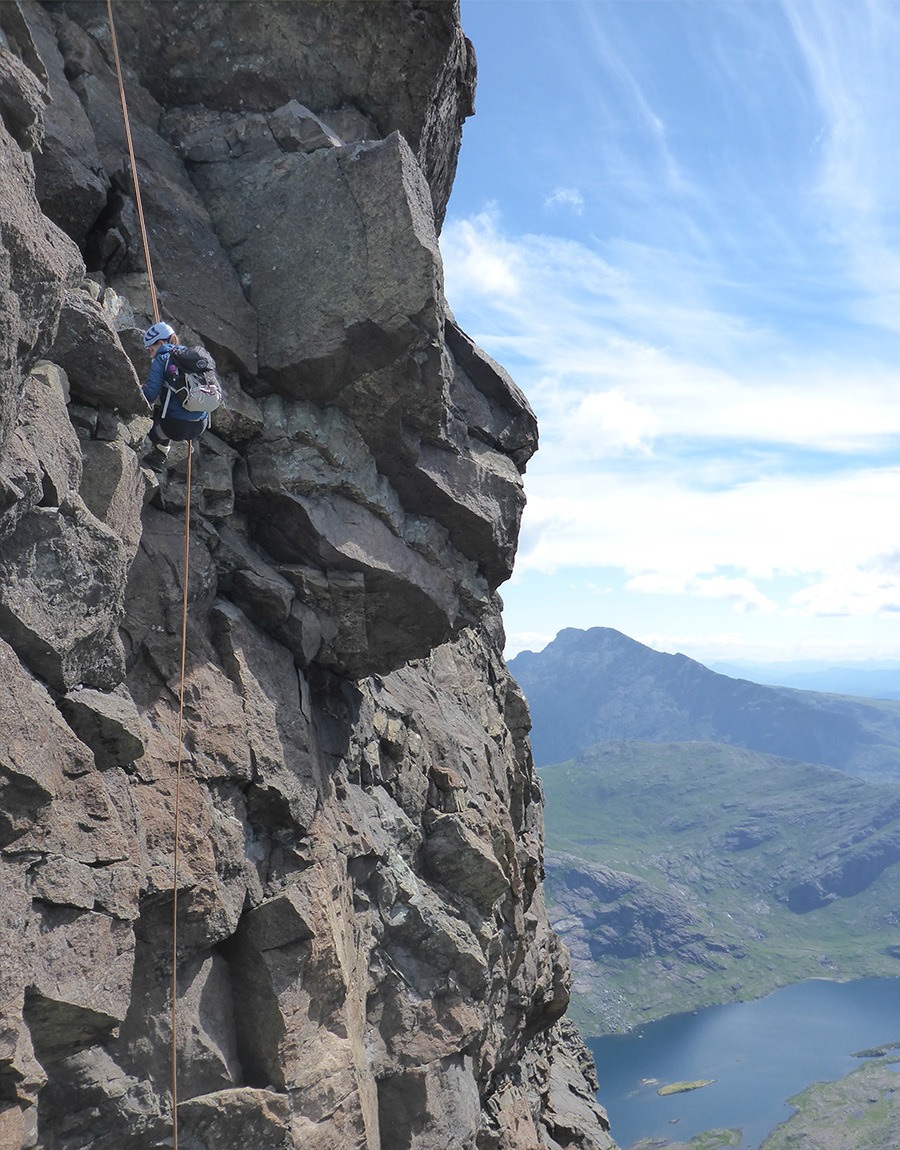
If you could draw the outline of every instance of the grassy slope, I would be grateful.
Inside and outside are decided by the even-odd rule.
[[[872,834],[871,826],[900,794],[898,786],[868,783],[826,768],[798,764],[736,748],[704,743],[671,744],[619,743],[592,748],[577,761],[541,770],[546,796],[547,848],[640,877],[664,901],[674,895],[688,908],[712,948],[700,964],[696,947],[626,958],[602,953],[580,963],[575,954],[574,1015],[586,1034],[600,1034],[696,1007],[761,995],[778,986],[813,976],[843,978],[900,974],[900,962],[886,951],[900,940],[900,866],[891,866],[864,891],[800,915],[787,909],[787,892],[812,869],[828,869],[834,858]],[[552,907],[557,896],[551,869],[547,884]],[[556,903],[553,916],[565,923],[565,907]],[[765,835],[756,845],[734,850],[735,844],[745,842]]]
[[[819,1150],[884,1150],[900,1146],[900,1107],[897,1103],[900,1075],[896,1065],[870,1061],[844,1078],[834,1082],[816,1083],[789,1100],[798,1110],[788,1121],[777,1128],[763,1143],[762,1150],[794,1150],[801,1147]]]

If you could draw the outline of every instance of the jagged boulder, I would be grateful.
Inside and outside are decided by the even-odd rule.
[[[87,290],[72,290],[66,295],[61,312],[59,330],[50,354],[55,362],[65,370],[72,393],[78,400],[92,405],[113,408],[127,415],[148,414],[149,407],[140,390],[140,382],[133,365],[99,302]]]
[[[49,101],[43,116],[44,134],[40,149],[34,155],[36,194],[44,213],[69,235],[83,242],[106,205],[110,184],[101,162],[93,131],[82,106],[65,73],[65,65],[49,15],[35,4],[22,9],[22,16],[34,40],[35,47],[46,70]]]
[[[0,132],[0,169],[4,172],[3,195],[0,199],[0,223],[5,250],[15,252],[16,258],[0,262],[0,307],[6,319],[0,332],[0,448],[4,447],[15,423],[23,377],[52,342],[65,292],[82,278],[81,263],[76,246],[41,213],[34,195],[34,180],[28,161],[14,138],[3,128]],[[0,41],[0,58],[9,65],[15,78],[22,73],[22,65],[10,50]],[[42,106],[35,107],[30,89],[20,89],[22,98],[39,116]],[[4,21],[13,5],[3,5]],[[3,106],[8,107],[8,93]]]
[[[431,206],[423,176],[405,139],[396,131],[385,141],[306,154],[244,154],[200,166],[194,174],[221,237],[262,320],[259,351],[260,375],[287,396],[329,404],[351,387],[361,424],[373,417],[384,424],[392,405],[413,421],[434,427],[440,416],[441,375],[415,367],[433,360],[439,335],[440,264]],[[408,395],[381,397],[369,394],[360,379],[402,358],[410,361],[408,389],[416,388],[418,404],[403,404]],[[274,264],[270,238],[286,216],[292,220],[290,240],[281,246]],[[297,290],[296,274],[303,268],[303,289]]]
[[[288,9],[273,8],[264,0],[249,0],[223,9],[185,5],[185,0],[160,0],[151,11],[129,4],[116,11],[117,31],[126,57],[157,101],[168,106],[196,105],[198,91],[209,109],[264,112],[295,100],[313,110],[345,140],[383,138],[397,130],[410,142],[431,185],[437,219],[442,219],[454,177],[464,119],[473,112],[475,56],[458,23],[458,4],[419,0],[376,7],[363,0],[352,0],[324,8],[313,0],[298,0]],[[109,43],[105,7],[91,0],[70,3],[64,6],[102,45]],[[352,112],[352,123],[367,119],[375,135],[351,135],[329,110]],[[171,37],[164,54],[159,53],[160,28],[183,28],[189,21],[191,37]],[[253,46],[246,54],[234,52],[233,45]],[[206,47],[201,55],[194,50],[199,41]]]
[[[127,767],[143,755],[146,748],[146,733],[136,707],[126,692],[114,694],[85,689],[67,694],[60,702],[60,710],[81,740],[94,751],[95,760],[99,768]]]
[[[122,608],[127,561],[123,541],[90,513],[78,494],[82,478],[81,446],[66,413],[66,376],[51,364],[29,376],[21,407],[19,432],[36,464],[30,497],[25,484],[15,489],[23,496],[16,501],[16,528],[0,554],[0,634],[14,645],[28,666],[61,691],[82,684],[110,689],[125,676],[117,630]]]

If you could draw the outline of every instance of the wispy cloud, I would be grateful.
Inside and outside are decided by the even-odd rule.
[[[754,582],[746,578],[720,575],[687,579],[681,579],[669,574],[648,573],[635,576],[625,583],[625,590],[648,594],[681,595],[695,595],[700,597],[727,600],[735,613],[746,614],[759,612],[770,613],[778,610],[778,604],[760,591]]]
[[[771,477],[717,491],[698,490],[690,484],[689,465],[684,465],[660,483],[655,476],[614,474],[609,468],[573,482],[571,474],[541,472],[531,490],[518,561],[519,570],[552,571],[567,567],[615,567],[634,575],[653,573],[686,583],[730,568],[759,582],[783,573],[813,575],[848,568],[848,556],[859,568],[900,547],[900,527],[895,525],[900,504],[900,468],[852,472],[846,475]]]
[[[759,582],[785,572],[806,574],[810,591],[781,606],[794,612],[814,613],[837,594],[826,573],[845,567],[850,556],[860,568],[900,543],[900,465],[873,466],[875,456],[891,458],[900,443],[900,366],[880,359],[842,358],[835,349],[793,345],[779,331],[756,329],[706,300],[702,275],[686,274],[685,291],[668,293],[633,265],[616,265],[571,240],[506,235],[496,211],[448,224],[443,241],[449,286],[479,318],[474,335],[519,377],[539,414],[543,445],[526,478],[529,496],[516,570],[549,572],[563,568],[617,567],[629,575],[628,591],[726,599],[737,612],[772,612],[778,604]],[[876,608],[877,595],[857,600]]]
[[[884,0],[853,4],[809,4],[786,2],[785,10],[825,120],[816,186],[825,224],[824,238],[843,248],[849,272],[867,295],[857,306],[859,319],[900,332],[900,189],[897,182],[895,158],[900,147],[900,94],[896,82],[896,45],[900,36],[900,7]]]
[[[544,199],[545,207],[551,208],[564,207],[571,209],[578,215],[582,215],[585,207],[583,194],[576,188],[568,187],[558,187]]]
[[[599,458],[624,451],[649,452],[660,441],[739,443],[843,453],[875,452],[900,434],[900,365],[876,356],[865,359],[855,347],[847,357],[830,347],[799,346],[777,330],[749,323],[743,316],[716,307],[702,268],[666,268],[664,259],[648,270],[643,254],[621,248],[617,265],[578,242],[542,236],[509,237],[495,211],[448,222],[442,241],[449,298],[464,300],[479,316],[474,335],[502,360],[513,359],[526,371],[529,396],[540,411],[547,453],[556,445],[567,459]]]
[[[559,76],[548,72],[538,99],[522,109],[522,165],[493,206],[448,216],[442,237],[448,298],[462,324],[523,386],[540,418],[542,447],[525,477],[529,499],[510,601],[522,604],[514,633],[604,621],[637,636],[668,633],[646,621],[667,610],[720,634],[722,649],[744,642],[816,645],[819,630],[830,627],[832,649],[875,649],[885,626],[898,622],[892,650],[900,646],[900,488],[900,190],[893,160],[900,150],[900,92],[895,79],[900,10],[896,0],[669,3],[584,2],[521,7],[539,11],[556,59],[572,59]],[[568,584],[553,613],[546,605],[554,573],[581,585],[576,597]],[[601,598],[587,591],[590,582],[610,588]],[[531,129],[538,120],[549,129],[537,141]]]

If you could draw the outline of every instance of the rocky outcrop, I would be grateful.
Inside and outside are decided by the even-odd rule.
[[[593,963],[606,957],[629,958],[677,954],[680,960],[712,970],[723,969],[722,954],[731,948],[713,937],[699,907],[677,889],[661,890],[635,875],[588,863],[560,852],[547,851],[546,866],[554,890],[554,901],[550,908],[555,928],[565,941],[572,956],[573,968],[590,974]]]
[[[497,588],[511,571],[522,504],[521,473],[536,445],[534,418],[516,385],[456,327],[444,301],[437,235],[472,94],[474,63],[452,2],[118,5],[116,11],[159,301],[166,319],[216,353],[229,395],[192,466],[188,587],[181,562],[188,491],[183,446],[161,479],[140,464],[150,420],[137,384],[144,367],[138,334],[153,314],[129,182],[104,3],[11,1],[0,6],[0,302],[0,893],[0,1146],[137,1150],[171,1140],[170,1049],[177,1051],[180,1138],[189,1147],[532,1150],[611,1147],[589,1060],[567,1022],[568,963],[543,907],[541,791],[531,763],[526,704],[503,664]],[[187,598],[183,728],[179,722],[183,595]],[[174,908],[178,942],[173,1014],[171,954]],[[159,27],[192,30],[160,47]]]
[[[806,872],[799,876],[795,873],[780,874],[782,889],[787,888],[785,898],[788,908],[798,913],[807,913],[840,898],[852,897],[867,889],[887,870],[900,860],[900,802],[886,802],[862,833],[856,829],[837,842],[820,851],[807,862]]]

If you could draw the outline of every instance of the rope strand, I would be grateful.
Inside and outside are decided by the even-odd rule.
[[[171,1004],[171,1083],[173,1150],[178,1150],[177,997],[177,927],[180,823],[180,795],[182,770],[189,569],[191,488],[191,468],[193,445],[189,440],[186,480],[180,670],[177,736],[177,759],[175,767],[174,828],[172,896]],[[117,77],[136,205],[149,284],[154,323],[161,319],[152,268],[148,234],[144,216],[137,166],[113,15],[112,0],[106,0],[112,48]]]
[[[107,0],[107,7],[113,53],[117,77],[131,171],[135,200],[148,276],[154,322],[159,322],[160,315],[154,280],[150,255],[148,235],[144,215],[138,176],[138,171],[126,99],[123,76],[113,15],[112,0]]]
[[[173,1137],[173,1150],[178,1150],[177,1112],[178,1096],[177,1069],[177,941],[178,879],[180,823],[180,785],[182,768],[187,627],[191,496],[191,468],[194,445],[189,440],[186,479],[182,614],[180,676],[178,721],[175,804],[173,878],[172,947],[171,996],[171,1038]]]

